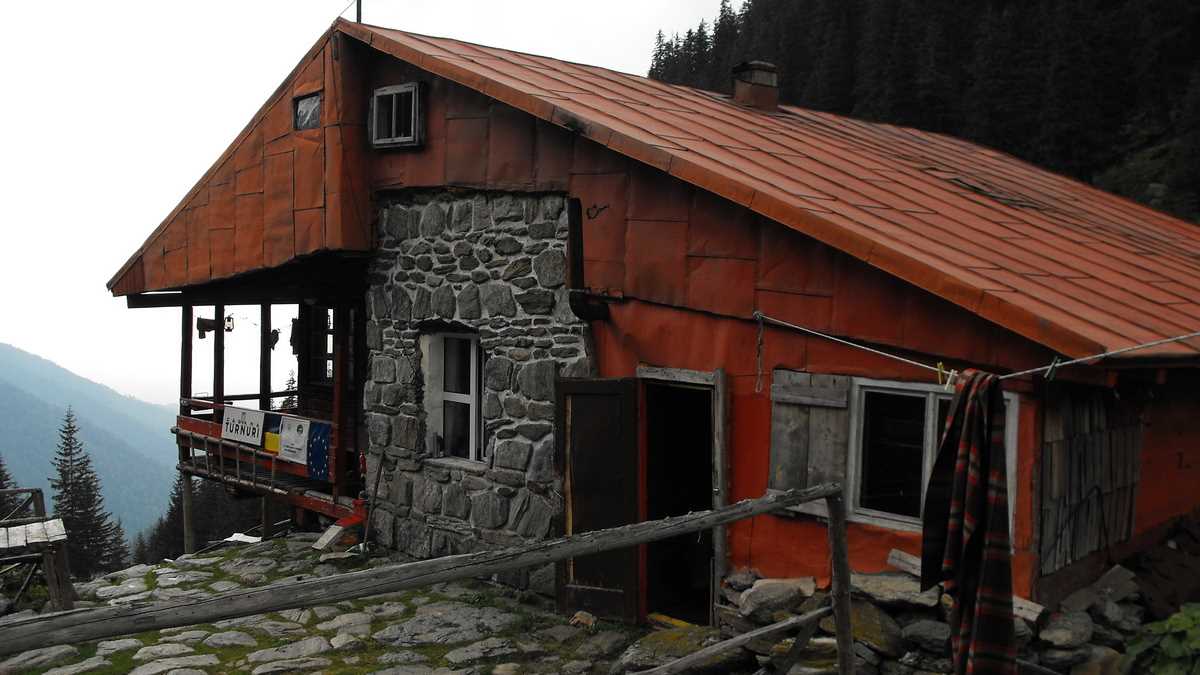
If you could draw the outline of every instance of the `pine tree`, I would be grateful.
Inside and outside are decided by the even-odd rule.
[[[18,505],[18,500],[12,496],[0,495],[0,519],[8,516]],[[3,456],[4,455],[0,455],[0,490],[11,489],[16,487],[11,476],[6,467]]]
[[[149,550],[146,539],[143,533],[140,532],[135,536],[132,554],[132,562],[136,564],[144,564],[152,562],[150,558]],[[157,560],[152,561],[157,563]]]
[[[52,462],[56,475],[49,480],[54,493],[52,500],[54,516],[63,519],[68,536],[67,542],[68,562],[72,574],[80,578],[90,578],[94,573],[108,569],[107,565],[113,558],[109,550],[113,544],[113,526],[104,508],[99,479],[92,466],[91,459],[79,438],[79,430],[72,408],[67,408],[59,432],[59,444]]]
[[[298,405],[297,396],[293,393],[285,397],[280,404],[280,409],[289,410],[295,409]],[[296,391],[297,385],[295,371],[291,370],[285,383],[285,390],[290,391]],[[661,30],[658,35],[661,37]]]
[[[108,542],[105,553],[105,557],[102,564],[102,568],[108,570],[119,570],[129,566],[130,552],[122,522],[118,520],[112,523],[108,531]]]

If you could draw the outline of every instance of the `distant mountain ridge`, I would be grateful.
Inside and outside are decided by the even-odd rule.
[[[122,394],[106,386],[81,377],[50,361],[0,342],[0,450],[15,481],[22,487],[40,487],[45,489],[49,508],[51,460],[58,442],[58,430],[66,407],[71,405],[77,416],[81,439],[90,454],[102,484],[106,507],[122,524],[130,537],[152,525],[166,510],[174,476],[175,446],[169,431],[176,417],[173,407],[148,403]]]

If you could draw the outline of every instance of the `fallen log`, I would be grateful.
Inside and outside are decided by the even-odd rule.
[[[694,666],[700,665],[717,655],[745,645],[757,639],[800,626],[815,626],[820,619],[834,612],[830,605],[799,616],[794,616],[779,622],[753,630],[699,650],[670,663],[645,671],[641,671],[640,675],[667,675],[683,672]],[[800,640],[797,640],[796,647],[800,647]],[[802,642],[807,643],[809,638],[806,637]]]
[[[46,615],[8,624],[0,632],[0,654],[14,653],[37,647],[75,643],[150,630],[204,623],[267,612],[327,604],[465,578],[477,577],[656,541],[703,530],[841,493],[840,485],[834,483],[798,490],[780,492],[716,509],[596,531],[504,549],[444,557],[238,591],[169,605],[114,607]]]

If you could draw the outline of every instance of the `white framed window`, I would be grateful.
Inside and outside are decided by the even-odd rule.
[[[370,104],[371,140],[373,147],[400,147],[419,146],[423,140],[423,128],[421,112],[421,88],[418,82],[410,82],[405,84],[382,87],[375,90]]]
[[[481,439],[480,372],[481,374],[479,335],[467,333],[437,333],[422,336],[423,371],[426,375],[425,388],[425,402],[427,437],[427,447],[434,456],[455,457],[476,461],[485,461]]]
[[[848,406],[850,423],[846,473],[849,519],[895,529],[920,530],[925,491],[953,395],[939,385],[852,378]],[[1016,496],[1016,446],[1019,405],[1016,394],[1007,391],[1004,395],[1005,411],[1005,436],[1010,532],[1013,524],[1013,512]]]

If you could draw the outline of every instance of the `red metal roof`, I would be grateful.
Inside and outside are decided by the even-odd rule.
[[[335,28],[391,54],[544,119],[571,128],[608,147],[788,225],[1064,354],[1078,356],[1190,332],[1200,327],[1200,230],[1194,225],[984,147],[948,136],[786,106],[773,114],[735,104],[726,96],[605,69],[457,41],[341,21]],[[1200,340],[1133,352],[1130,357],[1195,357],[1200,350]]]

